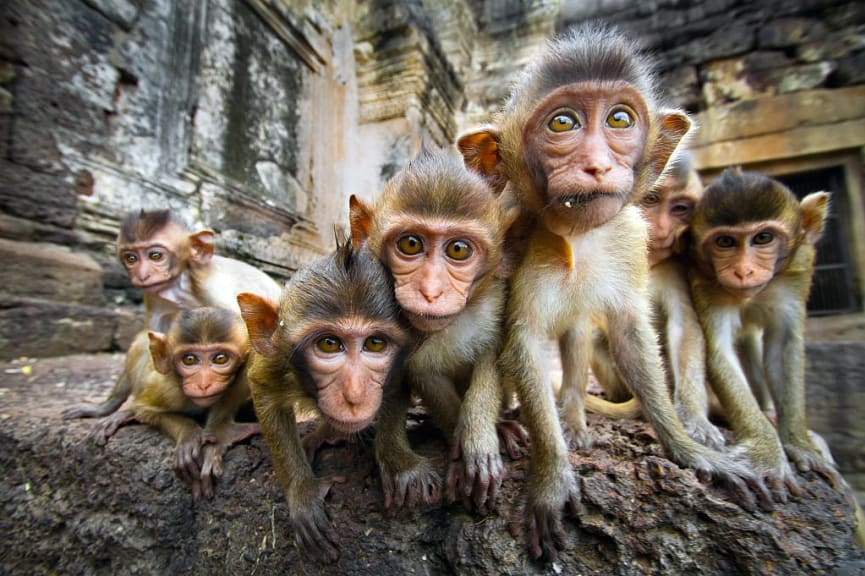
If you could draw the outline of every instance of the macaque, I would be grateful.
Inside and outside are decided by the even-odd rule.
[[[810,441],[805,415],[804,332],[807,300],[814,268],[815,244],[821,236],[830,198],[827,192],[810,193],[800,203],[790,191],[779,182],[761,174],[728,169],[707,188],[696,208],[688,239],[693,264],[688,272],[695,306],[707,340],[707,366],[712,385],[737,436],[737,448],[744,451],[754,468],[775,488],[783,484],[796,488],[797,482],[787,458],[801,471],[815,470],[831,479],[836,486],[840,480],[835,468]],[[778,423],[776,432],[751,389],[767,388],[775,405]]]
[[[239,315],[231,311],[213,307],[201,307],[181,312],[175,318],[166,334],[150,331],[146,333],[150,347],[142,352],[139,339],[127,355],[128,362],[141,371],[130,375],[131,381],[140,385],[133,390],[133,402],[129,409],[116,412],[98,423],[95,430],[96,442],[103,446],[122,425],[135,421],[153,426],[176,441],[174,468],[177,474],[192,485],[193,499],[197,501],[201,495],[212,497],[213,480],[222,476],[222,458],[228,447],[259,432],[257,423],[237,423],[234,418],[242,405],[251,398],[244,365],[250,349],[245,327]],[[204,427],[199,425],[199,419],[204,419]]]
[[[680,255],[674,255],[673,248],[689,225],[695,205],[702,193],[703,186],[686,152],[671,160],[668,172],[662,175],[655,187],[640,200],[639,207],[648,224],[649,242],[649,288],[656,329],[662,344],[662,356],[677,412],[687,433],[698,442],[714,448],[721,448],[725,443],[724,435],[708,420],[709,399],[705,369],[705,344],[701,326],[692,305],[685,265]],[[592,358],[592,371],[611,399],[620,400],[631,396],[628,388],[619,378],[608,352],[606,335],[597,331]],[[643,412],[636,398],[620,404],[611,404],[589,394],[586,399],[586,409],[614,418],[636,417]]]
[[[394,393],[383,411],[377,429],[376,454],[381,474],[386,507],[436,503],[440,494],[439,478],[429,461],[410,450],[405,425],[409,389],[417,394],[451,444],[452,450],[447,482],[448,500],[462,499],[467,506],[482,509],[493,505],[504,474],[497,433],[502,435],[503,448],[517,456],[526,434],[515,421],[498,421],[503,399],[496,363],[501,341],[508,263],[504,248],[506,234],[514,215],[480,176],[467,170],[458,155],[445,151],[424,151],[389,182],[369,207],[353,196],[349,205],[353,243],[366,243],[374,255],[381,259],[394,279],[396,299],[421,340],[406,362],[401,399]]]
[[[600,323],[608,336],[611,357],[625,384],[639,400],[661,443],[675,462],[694,468],[700,477],[711,476],[728,484],[747,508],[772,507],[772,497],[759,477],[744,463],[697,443],[686,434],[667,391],[662,362],[651,321],[646,224],[634,203],[650,191],[692,124],[685,112],[663,108],[656,98],[655,81],[647,60],[630,40],[602,26],[579,27],[550,44],[523,72],[494,123],[461,135],[458,144],[469,167],[496,180],[505,177],[525,210],[536,218],[524,254],[512,278],[506,311],[506,334],[499,362],[503,377],[514,382],[531,441],[531,473],[527,482],[527,499],[522,517],[530,555],[553,560],[563,545],[562,508],[575,515],[580,505],[580,488],[569,459],[569,441],[578,448],[588,444],[584,404],[594,321]],[[558,339],[563,369],[559,412],[540,345],[548,338]]]
[[[191,232],[168,210],[142,211],[129,213],[122,222],[117,241],[117,254],[133,286],[143,290],[146,309],[146,328],[164,333],[171,316],[178,311],[203,306],[214,306],[239,312],[236,297],[241,292],[255,293],[276,302],[280,295],[280,286],[263,272],[246,263],[214,254],[215,233],[209,230]]]
[[[288,506],[290,520],[298,546],[314,560],[333,563],[339,556],[338,538],[325,512],[324,498],[337,477],[315,477],[300,439],[297,424],[298,411],[316,410],[321,417],[320,428],[313,433],[317,439],[335,434],[354,435],[370,425],[378,412],[383,398],[398,372],[410,342],[410,334],[393,296],[393,286],[380,263],[365,250],[355,250],[349,242],[339,246],[335,252],[298,271],[287,284],[278,305],[256,294],[244,293],[237,298],[254,350],[249,371],[254,407]]]
[[[213,306],[239,312],[236,297],[240,292],[252,292],[277,302],[280,294],[280,286],[263,272],[246,263],[214,254],[214,233],[208,229],[192,233],[168,210],[147,211],[129,212],[121,224],[117,240],[117,252],[119,260],[126,270],[132,285],[143,290],[145,306],[145,329],[137,335],[127,355],[123,371],[107,399],[96,405],[82,404],[68,408],[63,413],[64,418],[99,417],[112,413],[121,406],[137,383],[133,382],[134,374],[141,374],[141,349],[147,349],[147,330],[164,333],[168,328],[174,315],[181,311],[203,306]]]

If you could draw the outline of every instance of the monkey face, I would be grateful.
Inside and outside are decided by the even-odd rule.
[[[785,257],[788,240],[787,234],[782,227],[760,222],[761,223],[726,227],[718,226],[709,232],[702,245],[704,252],[709,255],[718,283],[733,295],[744,298],[752,297],[757,294],[771,281],[775,274],[776,263]]]
[[[181,258],[170,248],[172,240],[169,234],[157,233],[151,238],[144,242],[123,245],[119,247],[118,256],[127,273],[132,285],[148,293],[157,292],[173,283],[182,271]]]
[[[306,371],[316,390],[318,407],[324,417],[335,430],[344,433],[355,433],[367,427],[373,420],[381,404],[384,385],[398,350],[396,343],[388,339],[384,331],[366,322],[360,321],[355,323],[335,324],[332,331],[321,332],[309,339],[302,352]]]
[[[610,82],[578,82],[555,89],[536,106],[525,122],[522,133],[522,142],[528,169],[534,184],[533,193],[538,195],[542,221],[554,233],[564,236],[571,236],[603,224],[620,211],[635,190],[635,172],[643,157],[648,130],[648,110],[638,91],[624,81]]]
[[[668,175],[662,178],[653,190],[642,198],[639,205],[642,213],[648,224],[649,238],[649,259],[652,266],[668,258],[672,255],[675,242],[687,228],[692,218],[699,191],[692,190],[690,185],[683,186],[675,178]]]
[[[183,394],[199,407],[209,407],[215,404],[232,383],[235,375],[243,360],[238,350],[218,345],[186,346],[174,354],[174,369],[181,378]]]
[[[448,326],[467,305],[476,278],[484,272],[487,250],[481,234],[477,234],[472,225],[456,223],[434,223],[426,222],[391,236],[384,248],[386,263],[392,273],[395,284],[395,296],[410,322],[415,328],[423,332],[436,332]]]

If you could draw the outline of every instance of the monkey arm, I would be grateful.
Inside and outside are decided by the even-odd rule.
[[[406,506],[412,508],[419,504],[432,505],[438,502],[441,489],[441,479],[429,460],[412,451],[406,431],[405,421],[410,401],[410,391],[408,386],[398,378],[394,378],[393,384],[386,389],[378,418],[375,443],[375,452],[380,471],[385,508]]]
[[[262,433],[270,450],[275,472],[283,489],[289,509],[289,515],[298,546],[316,561],[333,562],[339,557],[338,538],[327,516],[324,506],[324,498],[332,485],[338,478],[316,478],[302,448],[294,412],[293,399],[285,388],[299,389],[300,385],[291,376],[261,381],[252,379],[252,396]]]
[[[476,509],[483,510],[487,505],[494,506],[497,493],[504,476],[504,471],[496,427],[502,396],[494,349],[489,349],[478,359],[472,372],[471,382],[463,400],[456,429],[447,481],[448,502],[454,502],[459,494],[468,509],[473,504]]]
[[[528,480],[524,517],[524,526],[530,553],[536,558],[554,559],[563,545],[562,509],[566,507],[571,514],[576,514],[579,507],[580,490],[568,457],[568,448],[559,419],[552,387],[546,379],[538,343],[542,335],[534,333],[529,329],[525,320],[511,319],[506,340],[499,360],[502,376],[515,383],[520,403],[521,416],[526,423],[532,443],[531,456],[532,473]]]

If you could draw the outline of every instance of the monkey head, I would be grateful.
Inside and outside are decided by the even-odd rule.
[[[205,408],[214,405],[231,386],[239,369],[245,362],[250,349],[245,327],[235,312],[211,307],[203,307],[182,311],[175,317],[167,334],[148,331],[151,356],[155,370],[163,374],[174,373],[178,378],[184,395],[196,405]]]
[[[619,213],[626,204],[637,201],[654,184],[674,150],[690,128],[692,122],[683,111],[660,109],[653,88],[654,82],[650,64],[630,40],[599,27],[581,29],[558,39],[520,76],[505,107],[496,117],[496,128],[485,126],[461,135],[457,142],[468,166],[499,185],[503,179],[511,181],[524,204],[553,233],[563,237],[575,236],[603,224]]]
[[[434,151],[423,150],[408,166],[393,177],[369,207],[353,195],[350,201],[352,240],[355,244],[367,243],[371,251],[383,261],[393,277],[396,298],[412,325],[421,332],[434,332],[444,329],[461,313],[485,278],[504,275],[502,247],[510,216],[493,190],[481,177],[467,170],[457,155],[442,150]]]
[[[739,298],[750,298],[762,291],[778,272],[785,270],[800,244],[814,244],[822,233],[829,195],[823,191],[808,195],[800,203],[789,189],[779,182],[762,174],[735,169],[728,169],[705,189],[703,196],[697,204],[691,226],[690,238],[692,253],[703,273],[713,278],[730,294]]]
[[[117,254],[133,286],[141,289],[146,293],[157,293],[171,286],[186,268],[191,259],[204,265],[213,255],[214,232],[207,230],[192,233],[167,210],[147,211],[142,210],[138,212],[130,212],[123,221],[117,239]]]
[[[696,203],[702,195],[703,187],[698,174],[691,164],[689,155],[685,153],[677,156],[667,171],[658,180],[655,186],[640,200],[639,207],[648,225],[649,237],[649,261],[652,266],[670,257],[677,248],[680,238],[690,224]]]
[[[381,263],[365,249],[355,250],[349,242],[339,246],[336,252],[298,271],[286,285],[278,305],[252,293],[241,293],[237,298],[254,349],[271,368],[270,373],[291,373],[296,376],[306,396],[314,398],[323,417],[337,432],[355,433],[372,423],[381,403],[384,389],[401,363],[408,343],[408,331],[393,296],[393,287]]]

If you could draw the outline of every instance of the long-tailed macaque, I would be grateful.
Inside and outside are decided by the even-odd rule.
[[[569,460],[566,434],[577,447],[588,444],[584,406],[594,319],[606,328],[611,356],[624,381],[638,399],[668,454],[680,464],[693,467],[700,476],[712,476],[732,486],[744,506],[754,508],[755,496],[762,506],[772,507],[771,497],[761,479],[744,464],[691,440],[681,425],[665,385],[662,363],[652,326],[648,287],[647,230],[635,202],[650,190],[692,124],[684,112],[661,108],[655,93],[655,81],[647,61],[630,40],[601,26],[581,26],[560,38],[525,68],[493,124],[462,135],[458,143],[470,167],[494,178],[506,178],[526,210],[537,218],[522,260],[511,280],[506,316],[506,335],[500,359],[502,377],[514,381],[519,398],[521,418],[527,423],[531,440],[531,468],[523,517],[530,555],[554,559],[563,545],[562,508],[576,514],[580,500],[580,488]],[[562,423],[539,344],[551,336],[559,341],[563,367],[563,383],[560,398]]]
[[[393,286],[382,265],[365,250],[355,250],[350,243],[344,243],[332,254],[298,271],[287,284],[278,305],[255,294],[239,294],[238,300],[253,349],[249,373],[255,409],[288,505],[290,519],[297,544],[314,560],[333,562],[339,557],[338,538],[325,513],[324,498],[336,478],[315,477],[300,440],[297,425],[297,411],[317,410],[322,418],[319,430],[313,433],[319,438],[335,434],[351,435],[363,430],[372,422],[410,344],[409,333],[393,296]]]
[[[689,435],[698,442],[714,448],[721,448],[725,442],[724,435],[708,420],[709,402],[705,365],[705,340],[691,300],[686,270],[682,257],[673,253],[673,248],[689,225],[696,204],[702,194],[703,186],[688,153],[680,153],[670,164],[668,172],[662,175],[655,187],[640,200],[639,207],[648,224],[650,277],[649,288],[654,315],[655,327],[660,338],[665,369],[679,417]],[[595,337],[591,370],[612,401],[630,397],[630,392],[617,373],[609,355],[606,335],[599,331]],[[637,399],[614,405],[589,394],[586,399],[586,409],[613,418],[636,417],[643,412]]]
[[[141,373],[141,349],[146,349],[147,341],[146,330],[165,333],[177,312],[203,306],[212,306],[240,312],[235,297],[242,292],[252,292],[277,302],[280,294],[280,286],[263,272],[246,263],[214,254],[214,233],[208,229],[191,233],[183,223],[168,210],[145,211],[129,212],[121,224],[116,247],[118,258],[125,269],[133,286],[141,288],[144,293],[145,311],[145,330],[138,334],[126,358],[123,371],[108,397],[98,405],[83,404],[70,407],[63,412],[64,418],[100,417],[111,413],[118,409],[128,397],[135,383],[131,381],[132,376]]]
[[[837,470],[810,441],[805,416],[804,339],[805,308],[813,275],[814,245],[822,234],[830,194],[823,192],[810,193],[800,203],[784,185],[762,174],[728,169],[707,188],[696,208],[688,238],[693,265],[689,271],[693,300],[707,340],[707,366],[712,385],[738,438],[738,444],[758,472],[775,488],[785,483],[794,487],[798,484],[787,457],[802,471],[815,470],[839,482]],[[758,391],[767,388],[775,405],[778,421],[777,432],[762,410],[751,387]]]
[[[239,423],[234,420],[238,410],[250,397],[245,367],[249,346],[245,326],[237,313],[215,307],[202,307],[182,312],[175,317],[166,334],[150,331],[146,333],[149,347],[143,349],[140,337],[128,353],[129,363],[140,371],[128,376],[135,385],[131,408],[117,412],[99,422],[95,429],[97,443],[103,445],[124,424],[135,421],[155,427],[176,441],[174,468],[178,475],[192,484],[194,501],[203,495],[211,498],[213,480],[222,476],[222,457],[228,447],[258,432],[257,423]],[[196,421],[202,417],[204,421],[203,427]]]
[[[409,446],[405,425],[409,389],[418,395],[452,446],[452,461],[448,472],[447,495],[450,502],[460,497],[466,505],[481,509],[493,504],[504,474],[497,433],[503,434],[503,450],[526,442],[524,430],[514,422],[498,421],[502,398],[496,362],[501,343],[508,260],[503,253],[505,236],[514,215],[480,176],[467,170],[458,155],[444,151],[424,151],[392,179],[369,207],[353,196],[350,206],[353,243],[367,243],[373,254],[380,258],[393,276],[396,299],[422,340],[407,361],[402,390],[395,390],[383,409],[377,428],[376,451],[385,497],[385,507],[434,503],[440,494],[439,477],[428,460],[414,453]]]

